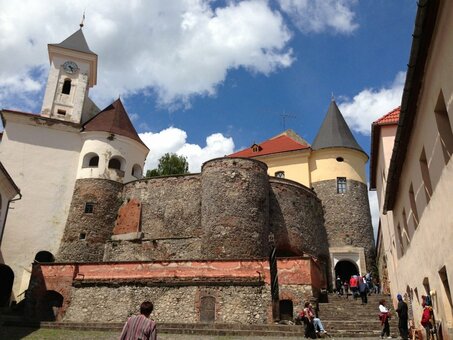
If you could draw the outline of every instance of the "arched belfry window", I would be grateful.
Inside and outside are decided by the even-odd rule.
[[[93,156],[89,161],[89,167],[97,167],[99,162],[99,156]]]
[[[121,170],[121,160],[117,158],[114,158],[110,159],[108,164],[108,168],[113,169]]]
[[[91,153],[87,153],[84,157],[82,167],[85,168],[91,167],[92,168],[97,168],[99,164],[99,157],[96,153],[90,152]]]
[[[69,95],[70,94],[71,86],[71,80],[69,79],[65,79],[64,83],[63,84],[62,93],[65,94]]]
[[[133,176],[139,179],[142,177],[142,170],[140,166],[141,165],[135,164],[134,165],[132,169],[132,176]]]

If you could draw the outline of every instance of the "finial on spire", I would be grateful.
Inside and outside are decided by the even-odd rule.
[[[334,93],[332,91],[331,96],[331,101],[335,101]]]
[[[83,28],[84,24],[85,16],[85,10],[84,10],[82,18],[80,25],[79,23],[80,28]]]

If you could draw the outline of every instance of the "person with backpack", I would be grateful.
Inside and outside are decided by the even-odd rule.
[[[379,301],[379,313],[380,311],[379,317],[382,327],[383,327],[381,333],[381,338],[382,340],[386,334],[388,339],[390,339],[391,338],[390,333],[390,324],[389,326],[390,313],[389,309],[385,306],[385,299],[384,301],[383,299]]]
[[[358,279],[357,275],[352,275],[349,282],[350,289],[353,296],[354,300],[357,298],[358,292]]]
[[[426,332],[426,336],[427,340],[429,340],[430,339],[431,331],[433,327],[432,319],[433,317],[433,312],[432,307],[427,304],[428,303],[423,302],[422,304],[423,308],[421,323],[424,328]]]
[[[368,290],[368,286],[366,282],[364,277],[359,277],[359,279],[358,290],[362,301],[361,305],[367,304],[368,299],[367,298]]]

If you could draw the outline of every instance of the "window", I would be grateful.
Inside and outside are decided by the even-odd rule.
[[[429,203],[431,197],[433,192],[431,181],[429,173],[429,169],[425,151],[423,147],[419,162],[424,186],[427,203]]]
[[[91,152],[86,154],[85,154],[83,159],[82,168],[93,167],[98,167],[99,163],[99,156],[95,153]]]
[[[39,251],[35,256],[35,262],[44,263],[50,263],[55,262],[55,259],[52,253],[47,251]]]
[[[252,148],[252,152],[258,152],[262,150],[262,146],[261,148],[258,144],[253,144],[251,148]]]
[[[338,162],[344,162],[344,158],[342,157],[337,157],[336,160]]]
[[[414,229],[417,229],[419,222],[418,213],[415,198],[415,196],[412,183],[411,183],[409,191],[410,206],[411,206],[413,220],[414,222]]]
[[[448,279],[447,271],[445,266],[443,266],[439,271],[439,275],[441,280],[444,287],[445,292],[448,300],[450,304],[450,308],[453,308],[453,304],[452,299],[450,287]]]
[[[86,238],[86,233],[80,233],[79,236],[80,241],[81,240],[85,240]]]
[[[344,177],[337,177],[337,193],[345,193],[347,189],[346,180],[346,178]]]
[[[65,94],[69,95],[70,94],[71,86],[71,80],[69,79],[65,79],[64,83],[63,84],[62,93]]]
[[[138,179],[142,178],[142,174],[143,175],[141,167],[137,164],[135,164],[132,169],[132,176],[133,176]]]
[[[89,161],[89,162],[88,166],[91,167],[98,167],[99,160],[99,156],[93,156]]]
[[[447,110],[445,105],[444,96],[441,90],[435,109],[435,116],[438,130],[445,163],[446,165],[451,157],[453,153],[453,134]]]
[[[404,247],[402,235],[401,227],[399,223],[398,222],[397,229],[397,234],[399,246],[400,254],[400,256],[404,255]]]
[[[283,171],[278,171],[276,172],[275,173],[275,177],[280,178],[285,178],[285,172]]]
[[[412,236],[409,232],[409,231],[405,209],[404,208],[402,212],[403,226],[405,233],[407,241],[407,243],[411,243],[410,242]]]
[[[57,112],[57,114],[64,115],[66,114],[66,111],[61,109],[58,109]]]
[[[84,212],[87,213],[93,213],[94,211],[94,203],[88,202],[86,204],[85,202],[85,207]]]
[[[115,169],[120,170],[121,168],[121,162],[120,160],[116,158],[111,158],[113,159],[110,159],[108,166],[108,168],[113,169]]]

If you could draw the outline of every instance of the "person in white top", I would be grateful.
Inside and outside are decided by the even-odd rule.
[[[389,310],[385,305],[385,300],[380,300],[379,303],[379,309],[380,313],[379,317],[381,321],[381,325],[383,326],[381,334],[381,338],[382,340],[386,334],[387,338],[391,338],[390,333],[390,328],[389,324],[390,314]]]

